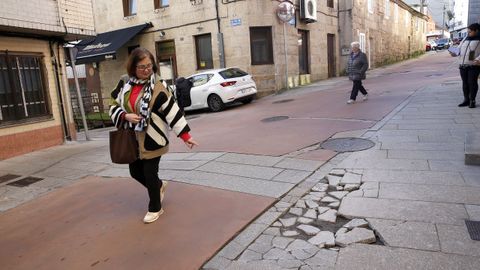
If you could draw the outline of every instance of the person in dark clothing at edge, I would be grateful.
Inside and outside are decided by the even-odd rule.
[[[468,35],[458,46],[459,52],[458,54],[454,52],[450,51],[451,56],[459,56],[459,65],[460,75],[462,79],[462,87],[464,98],[463,102],[458,105],[460,107],[464,107],[469,106],[469,108],[476,108],[476,97],[478,90],[478,79],[480,72],[480,24],[474,23],[467,27]]]
[[[182,113],[171,94],[163,85],[156,73],[158,68],[152,54],[146,49],[140,47],[133,50],[129,57],[127,64],[128,81],[124,83],[120,81],[118,87],[111,93],[112,101],[109,113],[112,120],[116,127],[127,126],[135,130],[139,148],[139,158],[129,165],[130,175],[147,189],[149,197],[148,211],[143,219],[144,223],[151,223],[157,220],[164,211],[162,207],[162,202],[165,196],[165,190],[167,182],[159,179],[158,174],[159,163],[162,155],[167,153],[169,145],[168,135],[168,129],[172,129],[185,143],[190,149],[198,145],[189,134],[190,129]]]
[[[359,91],[364,95],[362,100],[366,101],[368,98],[368,94],[362,84],[362,80],[366,79],[366,72],[369,66],[368,61],[366,54],[361,51],[359,42],[356,41],[351,43],[351,52],[348,60],[347,71],[350,80],[353,81],[353,85],[351,93],[350,98],[347,102],[347,104],[353,104],[356,100]]]

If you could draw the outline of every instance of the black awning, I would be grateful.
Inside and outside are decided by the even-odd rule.
[[[116,51],[145,28],[153,27],[151,23],[146,23],[144,24],[99,34],[94,38],[83,40],[75,46],[78,50],[76,57],[76,63],[80,64],[101,61],[107,59],[114,59],[116,55]]]

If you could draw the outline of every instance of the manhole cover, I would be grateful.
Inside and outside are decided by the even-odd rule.
[[[376,144],[375,143],[371,141],[366,139],[356,138],[339,138],[335,139],[331,139],[326,141],[321,144],[321,148],[331,150],[338,152],[351,152],[365,150],[370,148],[374,146]]]
[[[285,100],[280,100],[272,102],[272,104],[286,103],[289,102],[294,101],[294,99],[283,99]]]
[[[31,177],[26,177],[17,181],[7,184],[8,185],[19,187],[24,187],[39,181],[43,180],[43,178],[33,177],[29,176]]]
[[[273,122],[278,121],[285,120],[289,118],[288,116],[275,116],[273,117],[265,118],[260,121],[265,122]]]
[[[469,233],[472,240],[475,240],[480,241],[480,221],[477,221],[465,220],[466,225]]]

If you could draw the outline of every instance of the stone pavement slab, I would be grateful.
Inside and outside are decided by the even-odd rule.
[[[340,251],[335,269],[344,270],[372,269],[379,270],[406,269],[439,270],[456,270],[477,269],[480,262],[480,258],[435,252],[422,251],[409,249],[396,248],[392,248],[384,246],[374,245],[355,244]]]
[[[98,177],[89,177],[81,181],[56,191],[0,214],[0,260],[4,269],[85,269],[93,267],[103,269],[154,269],[160,266],[164,269],[197,269],[233,236],[275,200],[271,198],[178,183],[170,183],[164,203],[165,213],[154,224],[143,224],[142,219],[146,211],[147,199],[145,190],[132,179],[102,179]]]
[[[438,233],[440,241],[441,247],[442,252],[473,256],[476,256],[480,261],[480,241],[476,241],[471,239],[465,224],[458,226],[439,224],[437,224]]]
[[[380,186],[379,198],[421,201],[453,203],[476,204],[480,204],[480,187],[454,186],[433,185],[415,184],[384,183],[383,183],[381,183]]]
[[[480,205],[465,205],[467,212],[469,216],[469,220],[478,221],[480,221]]]
[[[231,153],[227,153],[216,160],[219,161],[229,163],[247,164],[259,166],[272,166],[282,160],[282,157],[274,157],[270,156],[254,155],[243,154]]]
[[[441,172],[423,171],[401,170],[386,170],[368,169],[370,170],[365,170],[361,181],[368,182],[402,183],[421,184],[451,185],[457,185],[462,186],[466,184],[462,176],[459,172]],[[480,180],[479,183],[480,186]]]
[[[468,216],[464,206],[459,204],[439,203],[416,201],[383,199],[348,197],[343,199],[339,210],[339,214],[348,217],[357,217],[387,219],[414,221],[460,225]]]
[[[202,166],[197,169],[205,172],[216,173],[234,175],[246,177],[256,178],[268,180],[271,179],[283,171],[283,169],[274,168],[268,167],[264,167],[251,165],[235,164],[220,162],[213,161]]]

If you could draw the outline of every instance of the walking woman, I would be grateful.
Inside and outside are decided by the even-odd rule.
[[[139,148],[139,158],[129,165],[130,175],[147,189],[149,197],[148,211],[143,219],[145,223],[155,222],[164,211],[161,203],[165,194],[166,182],[159,179],[158,174],[159,163],[162,155],[168,152],[169,141],[167,134],[169,127],[184,141],[187,147],[192,148],[198,144],[193,140],[189,133],[190,129],[185,118],[169,92],[160,81],[156,74],[157,68],[153,55],[147,49],[139,47],[132,51],[127,63],[127,71],[129,78],[126,83],[120,82],[116,89],[111,93],[112,103],[110,110],[110,116],[116,127],[120,127],[126,123],[128,127],[135,130]]]
[[[476,97],[478,90],[478,79],[480,72],[480,24],[474,23],[467,27],[468,35],[461,43],[459,46],[459,55],[453,52],[450,52],[452,56],[459,56],[459,67],[462,80],[462,88],[464,97],[464,101],[457,106],[462,107],[470,106],[469,108],[476,108]]]
[[[351,104],[355,102],[357,96],[359,91],[363,94],[363,99],[364,101],[368,99],[368,94],[362,84],[362,80],[366,79],[366,72],[369,66],[367,57],[365,53],[360,50],[360,43],[355,41],[351,43],[351,52],[348,60],[347,71],[350,80],[353,81],[353,85],[351,93],[350,98],[347,102],[347,104]]]

